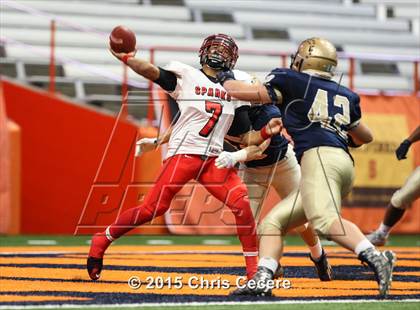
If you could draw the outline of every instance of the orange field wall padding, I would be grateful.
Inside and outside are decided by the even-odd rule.
[[[19,234],[21,231],[21,226],[20,222],[21,216],[21,130],[19,126],[15,123],[9,119],[8,124],[8,128],[10,141],[9,146],[10,180],[10,189],[9,222],[8,227],[6,231],[7,234]]]
[[[20,224],[22,233],[31,234],[73,234],[90,233],[102,230],[115,219],[123,207],[133,206],[139,203],[138,185],[132,192],[127,194],[126,189],[133,184],[133,180],[141,184],[151,184],[161,163],[160,153],[134,159],[134,143],[139,134],[151,135],[147,129],[141,129],[129,122],[87,107],[86,105],[73,103],[61,97],[53,95],[11,82],[3,79],[2,84],[7,115],[21,127],[21,163],[22,167],[21,180],[21,213]],[[166,232],[166,228],[161,225],[152,233]],[[140,174],[139,169],[148,171]],[[147,163],[142,161],[147,158]]]
[[[21,132],[19,126],[15,123],[7,118],[1,84],[0,85],[0,233],[5,234],[16,234],[20,233],[20,210],[21,212],[20,197],[21,174],[20,167],[21,163],[20,152],[20,146]]]
[[[0,222],[0,233],[5,233],[9,230],[10,217],[11,199],[10,197],[11,187],[10,174],[11,176],[9,153],[9,133],[5,106],[3,94],[3,88],[0,83],[0,213],[1,217]]]

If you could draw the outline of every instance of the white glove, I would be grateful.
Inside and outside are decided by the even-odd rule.
[[[142,155],[142,153],[150,151],[155,149],[157,145],[157,139],[155,138],[142,138],[136,142],[135,155],[135,157],[138,157]]]
[[[230,168],[234,167],[240,160],[242,162],[246,160],[247,156],[247,152],[243,148],[242,150],[234,152],[228,152],[224,151],[216,158],[215,163],[216,167],[220,169],[225,168]]]

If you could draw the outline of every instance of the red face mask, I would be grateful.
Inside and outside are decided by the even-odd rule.
[[[223,70],[229,70],[233,69],[235,65],[238,58],[238,48],[234,40],[229,36],[222,34],[216,34],[208,37],[204,40],[199,51],[200,61],[201,65],[206,64],[210,67],[214,69]]]

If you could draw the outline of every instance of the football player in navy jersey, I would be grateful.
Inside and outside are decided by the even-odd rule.
[[[269,186],[272,186],[281,199],[285,199],[290,193],[294,192],[298,189],[301,178],[301,171],[292,147],[287,139],[282,135],[276,135],[271,137],[270,141],[266,148],[254,146],[250,146],[238,152],[222,152],[218,157],[215,163],[218,168],[231,168],[235,166],[239,160],[237,154],[247,151],[246,158],[259,157],[256,160],[246,161],[239,171],[239,175],[247,186],[249,194],[251,208],[256,221],[258,223],[263,202],[268,193]],[[325,252],[318,237],[310,225],[305,224],[298,226],[291,223],[287,230],[295,229],[307,245],[311,252],[309,256],[314,263],[319,277],[321,281],[328,281],[332,280],[332,271]],[[259,130],[268,124],[271,119],[281,117],[281,113],[277,106],[273,105],[254,105],[248,110],[249,122],[253,130]],[[272,257],[278,262],[282,251],[282,243],[277,236],[280,232],[275,235],[263,237],[265,242],[261,244],[260,250],[263,254],[261,261],[267,260],[267,257]],[[280,212],[279,217],[284,217],[282,221],[286,222],[289,214],[282,212],[282,208],[271,211],[276,213]],[[282,275],[282,267],[278,264],[274,276]],[[238,138],[227,135],[226,139],[236,146],[235,140]],[[252,154],[247,154],[252,148]],[[235,130],[231,127],[230,133]]]
[[[360,120],[361,116],[359,95],[332,80],[337,62],[336,48],[329,41],[319,38],[310,38],[302,42],[293,57],[290,69],[274,69],[268,76],[264,85],[248,85],[234,79],[229,71],[219,72],[218,78],[226,90],[235,98],[252,102],[273,103],[277,104],[282,113],[283,124],[294,141],[296,155],[301,165],[302,177],[298,192],[290,199],[283,200],[277,208],[286,208],[289,213],[288,221],[298,223],[308,221],[319,234],[332,240],[355,253],[361,261],[373,268],[381,297],[387,295],[391,284],[393,268],[396,260],[395,254],[390,251],[379,252],[371,242],[367,239],[356,225],[340,216],[342,198],[351,191],[354,175],[354,164],[347,146],[359,146],[372,141],[372,133]],[[262,285],[273,278],[273,269],[276,265],[275,259],[269,258],[260,262],[270,261],[270,264],[259,264],[259,269],[253,280],[259,283],[254,289],[252,285],[236,291],[236,294],[271,294],[269,285]],[[265,235],[284,230],[290,222],[283,223],[281,218],[266,216],[259,230]]]

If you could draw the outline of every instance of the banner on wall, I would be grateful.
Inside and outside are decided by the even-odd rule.
[[[415,97],[362,96],[361,101],[363,123],[364,121],[372,131],[374,136],[374,142],[359,148],[352,149],[351,153],[355,160],[355,181],[353,191],[344,201],[343,215],[351,219],[367,232],[373,229],[382,221],[385,210],[394,192],[402,186],[409,175],[420,163],[420,143],[413,144],[405,160],[398,161],[395,155],[395,151],[403,140],[408,137],[415,128],[420,125],[420,99]],[[420,233],[420,200],[416,199],[405,216],[395,228],[395,232]]]
[[[380,113],[376,114],[370,113],[365,113],[363,120],[373,132],[375,137],[372,143],[350,150],[355,160],[355,172],[356,176],[353,190],[351,194],[345,201],[346,206],[354,206],[381,207],[388,204],[391,195],[404,183],[405,179],[414,168],[413,152],[408,153],[408,159],[399,162],[395,156],[395,151],[404,137],[408,137],[410,133],[406,117],[401,114],[392,115]]]

